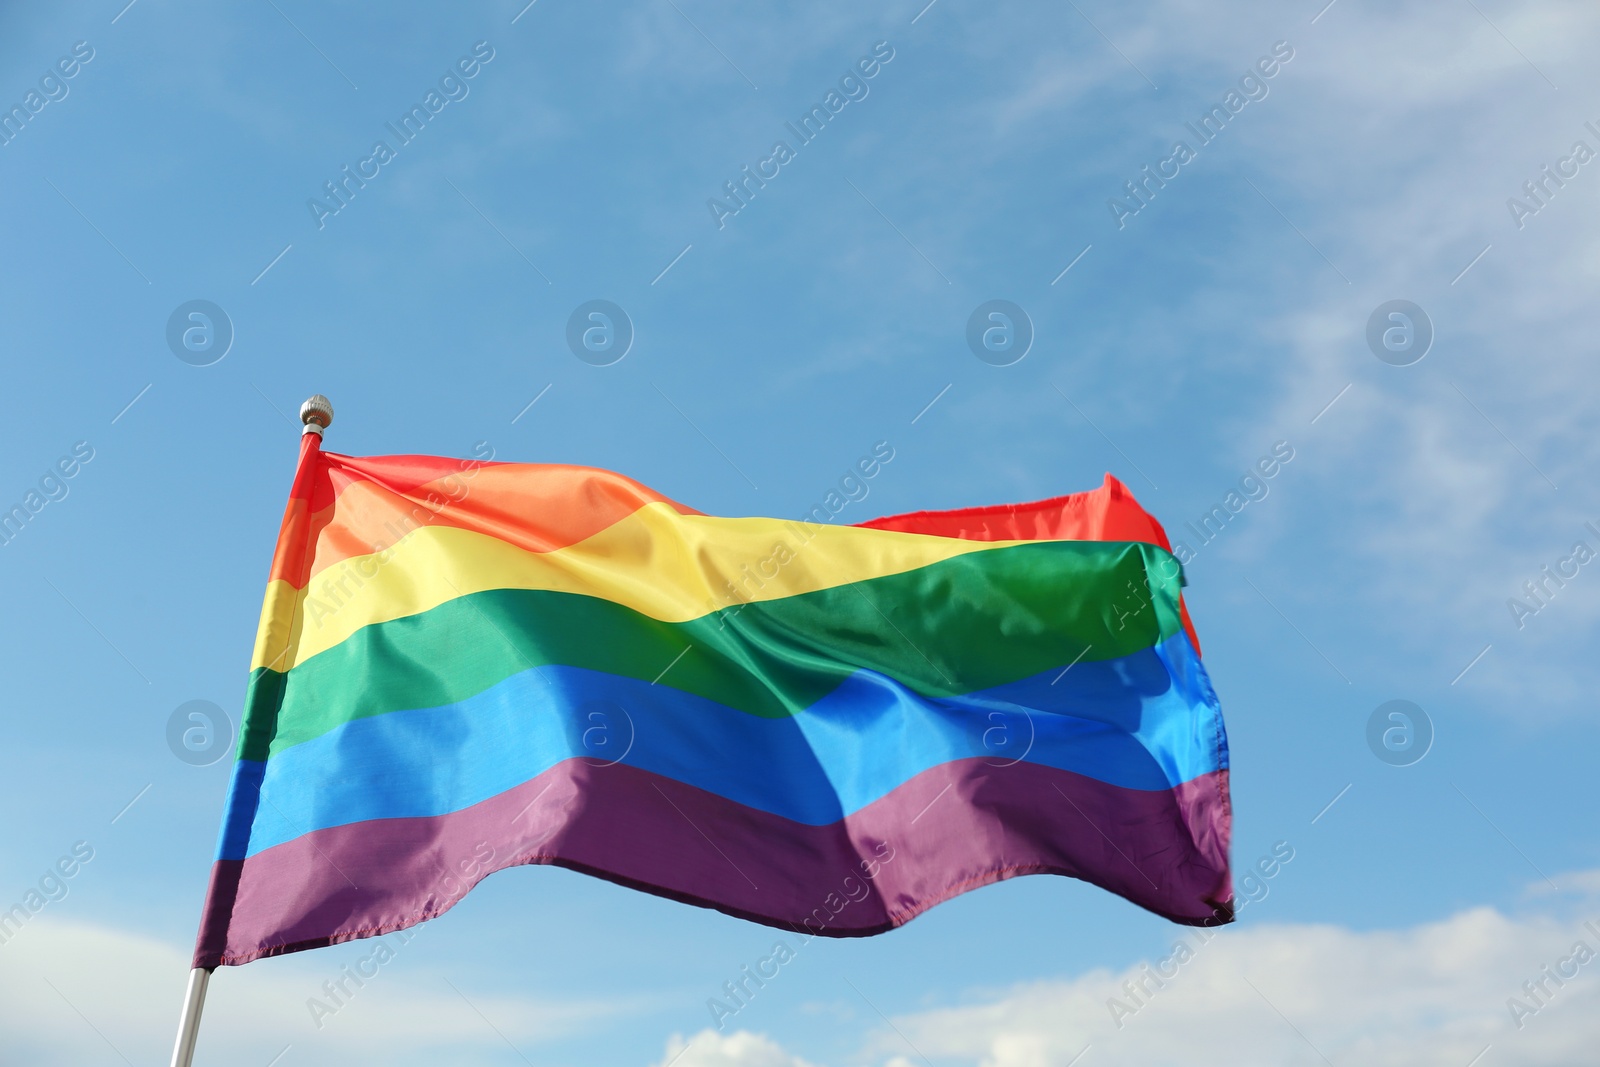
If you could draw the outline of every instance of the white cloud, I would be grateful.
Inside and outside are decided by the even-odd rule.
[[[1590,892],[1587,910],[1513,915],[1482,907],[1408,929],[1364,932],[1326,925],[1245,923],[1219,932],[1207,943],[1194,931],[1175,932],[1193,954],[1156,983],[1144,960],[1117,973],[1104,970],[976,994],[963,1003],[897,1016],[889,1027],[863,1035],[859,1061],[901,1067],[932,1060],[986,1067],[1059,1067],[1089,1048],[1081,1063],[1234,1067],[1241,1062],[1316,1063],[1461,1067],[1492,1045],[1483,1062],[1565,1067],[1588,1063],[1600,1038],[1600,959],[1589,963],[1561,987],[1545,977],[1582,942],[1600,952],[1599,915]],[[386,968],[317,1031],[305,1006],[322,978],[339,976],[339,961],[324,953],[300,957],[293,972],[277,961],[222,971],[214,981],[202,1033],[202,1051],[219,1062],[264,1062],[291,1044],[296,1065],[362,1062],[496,1062],[507,1039],[525,1051],[623,1011],[621,1002],[543,1002],[466,987],[468,1005],[437,976]],[[0,950],[0,1061],[50,1066],[102,1061],[113,1048],[133,1062],[160,1062],[169,1047],[187,965],[184,952],[156,940],[104,928],[40,918]],[[813,1067],[763,1034],[707,1031],[669,1040],[655,1067]],[[1600,870],[1562,875],[1568,893],[1600,887]],[[1517,1026],[1507,1005],[1511,996],[1538,1010]],[[1524,992],[1524,983],[1543,979],[1549,992],[1543,1006]],[[1120,1003],[1121,1027],[1109,1004]]]
[[[379,941],[370,940],[339,948],[220,970],[213,976],[204,1012],[199,1062],[265,1063],[290,1044],[295,1067],[358,1062],[463,1064],[501,1062],[506,1039],[525,1049],[590,1026],[629,1007],[627,1003],[601,1000],[558,1002],[490,993],[458,976],[459,995],[439,975],[420,972],[403,947],[361,988],[354,990],[335,1014],[316,1025],[307,1001],[314,997],[329,1001],[320,983],[341,978],[341,966],[371,954]],[[40,917],[0,948],[0,1063],[26,1063],[36,1067],[74,1067],[93,1062],[116,1062],[111,1050],[135,1063],[168,1062],[189,967],[189,955],[171,944],[113,929]]]
[[[738,1030],[725,1036],[708,1028],[687,1039],[675,1034],[668,1040],[664,1056],[655,1067],[766,1067],[813,1067],[806,1061],[791,1055],[766,1036]]]
[[[1093,1062],[1204,1067],[1256,1062],[1292,1064],[1321,1062],[1462,1067],[1492,1044],[1498,1063],[1569,1065],[1591,1062],[1600,1029],[1600,962],[1591,962],[1564,988],[1555,988],[1547,1007],[1515,1026],[1506,1000],[1569,954],[1579,938],[1600,951],[1600,938],[1573,922],[1546,917],[1518,919],[1482,907],[1408,930],[1359,932],[1333,926],[1273,925],[1223,931],[1208,945],[1187,934],[1195,956],[1159,989],[1141,965],[1116,975],[1094,973],[1072,981],[1036,983],[982,1003],[902,1017],[895,1024],[923,1054],[993,1067],[1036,1067],[1067,1062],[1089,1045]],[[885,1054],[903,1054],[904,1047],[893,1033],[878,1036],[875,1047]],[[1133,1012],[1115,1023],[1110,1003],[1114,1000]],[[1142,979],[1148,993],[1129,994]]]
[[[990,1067],[1061,1067],[1086,1051],[1080,1065],[1235,1067],[1242,1063],[1306,1064],[1359,1063],[1376,1067],[1463,1067],[1489,1047],[1480,1063],[1570,1067],[1591,1063],[1600,1040],[1600,957],[1578,966],[1577,975],[1559,986],[1543,975],[1571,956],[1578,941],[1600,954],[1600,909],[1585,912],[1515,916],[1480,907],[1410,929],[1369,931],[1308,924],[1243,925],[1218,932],[1206,943],[1193,930],[1175,933],[1192,954],[1185,962],[1165,964],[1166,979],[1149,976],[1162,960],[1143,961],[1116,974],[1100,969],[1074,978],[1035,982],[975,997],[964,1004],[907,1014],[864,1038],[863,1060],[892,1067],[932,1061]],[[802,1062],[765,1037],[742,1032],[722,1037],[706,1030],[689,1045],[674,1037],[659,1067],[681,1052],[680,1067],[801,1067]],[[1549,992],[1542,1005],[1525,994],[1524,983],[1543,979]],[[1514,996],[1536,1012],[1522,1016],[1520,1029],[1507,1003]],[[1568,876],[1574,884],[1600,884],[1600,871]],[[1121,1003],[1120,1027],[1110,1004]]]

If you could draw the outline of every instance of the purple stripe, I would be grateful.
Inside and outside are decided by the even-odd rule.
[[[1168,791],[1131,790],[1035,763],[1000,765],[980,757],[934,766],[839,822],[815,827],[756,810],[688,785],[628,766],[570,759],[522,785],[466,809],[435,817],[374,820],[315,831],[242,860],[217,862],[193,965],[210,968],[392,932],[440,915],[488,872],[522,864],[553,864],[772,926],[833,936],[864,936],[885,931],[962,892],[1021,874],[1051,873],[1084,879],[1180,924],[1211,925],[1231,919],[1228,771],[1210,772]]]

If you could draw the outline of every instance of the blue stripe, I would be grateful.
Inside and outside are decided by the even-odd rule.
[[[1227,765],[1227,751],[1216,697],[1186,635],[1179,633],[1160,645],[1117,659],[1078,664],[960,697],[924,698],[878,672],[860,671],[802,714],[784,718],[761,718],[664,685],[572,667],[531,668],[457,704],[357,719],[274,756],[264,764],[241,760],[234,773],[242,785],[259,775],[262,802],[230,808],[219,847],[219,858],[240,859],[317,829],[374,819],[433,816],[460,810],[517,786],[566,759],[627,763],[801,823],[823,825],[837,821],[933,766],[961,758],[986,757],[1001,765],[1024,759],[1132,789],[1161,791]]]

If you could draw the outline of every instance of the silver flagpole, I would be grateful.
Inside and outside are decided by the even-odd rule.
[[[171,1067],[191,1067],[206,992],[211,971],[204,968],[194,968],[190,973],[185,1001],[180,1021]]]

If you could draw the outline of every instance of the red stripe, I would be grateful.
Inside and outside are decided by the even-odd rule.
[[[923,511],[880,518],[857,524],[861,527],[984,541],[1007,540],[1070,540],[1129,541],[1155,544],[1170,552],[1171,546],[1162,526],[1142,508],[1124,484],[1107,473],[1101,488],[1029,503],[1010,504],[937,511]]]

